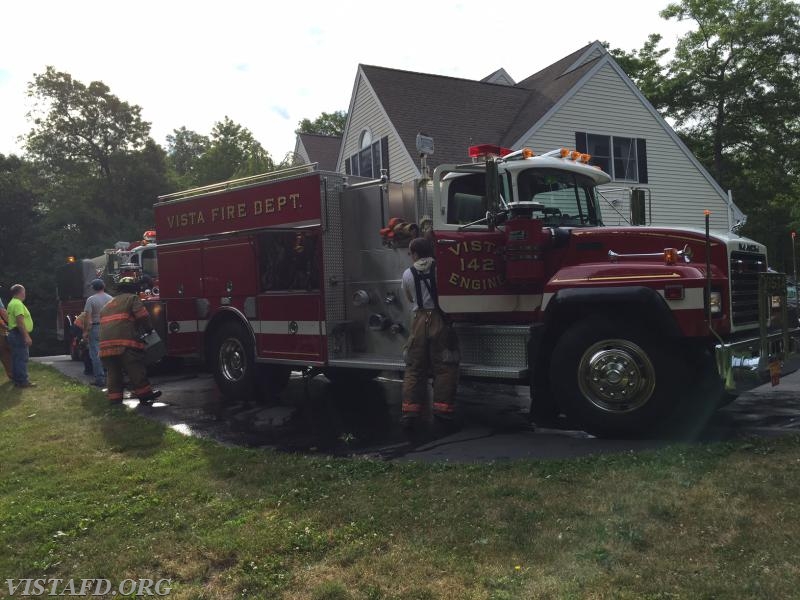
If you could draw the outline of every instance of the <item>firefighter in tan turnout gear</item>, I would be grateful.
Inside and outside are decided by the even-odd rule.
[[[416,238],[408,245],[413,265],[402,274],[402,287],[413,311],[410,336],[405,351],[406,366],[402,394],[402,415],[405,426],[413,426],[421,415],[427,392],[427,379],[433,374],[433,416],[448,428],[457,427],[455,396],[458,380],[460,354],[457,336],[448,320],[439,307],[436,286],[435,264],[432,243],[427,238]]]
[[[153,390],[147,378],[144,356],[144,344],[140,338],[142,333],[151,331],[153,327],[148,313],[138,296],[138,285],[133,277],[122,277],[118,284],[119,293],[101,309],[99,354],[107,371],[108,400],[113,403],[121,403],[123,398],[123,371],[127,373],[133,393],[142,402],[151,402],[162,394],[160,390]]]

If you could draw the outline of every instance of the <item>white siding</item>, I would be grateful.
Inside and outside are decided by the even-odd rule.
[[[651,190],[653,225],[704,227],[704,208],[712,211],[711,228],[729,230],[728,204],[663,128],[659,122],[610,65],[606,64],[519,147],[528,146],[539,154],[560,147],[575,148],[575,132],[579,131],[602,135],[613,135],[646,139],[649,184],[636,185]],[[603,203],[602,210],[605,224],[616,225],[621,220],[612,209]],[[627,203],[621,202],[617,209],[627,216]],[[612,182],[607,188],[629,186],[633,184]]]
[[[400,141],[384,110],[363,75],[359,75],[358,83],[356,87],[355,96],[347,130],[344,137],[342,145],[343,150],[338,167],[338,172],[345,173],[345,161],[359,150],[359,139],[362,131],[368,127],[371,131],[373,143],[388,135],[390,177],[392,181],[402,182],[411,180],[418,176],[418,172],[405,147]]]
[[[299,161],[300,164],[306,164],[310,163],[310,158],[299,136],[299,134],[296,139],[296,144],[294,152],[296,161]]]

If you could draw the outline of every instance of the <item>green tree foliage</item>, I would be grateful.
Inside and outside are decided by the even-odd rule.
[[[173,134],[167,135],[167,160],[168,164],[178,178],[178,187],[181,188],[190,186],[194,180],[195,175],[194,171],[201,156],[208,151],[210,144],[209,138],[184,127],[173,130]]]
[[[298,123],[298,127],[295,131],[296,134],[306,133],[333,136],[342,136],[347,118],[347,111],[335,111],[331,113],[322,112],[314,121],[305,118]]]
[[[49,65],[44,73],[34,75],[34,80],[28,85],[28,96],[33,99],[34,105],[28,116],[35,125],[25,138],[26,151],[34,159],[44,164],[53,172],[71,171],[77,168],[85,168],[109,180],[112,178],[112,159],[117,155],[142,149],[149,134],[150,124],[142,120],[140,107],[128,104],[111,93],[109,88],[102,82],[91,82],[88,86],[74,79],[67,73],[57,71]]]
[[[227,117],[215,124],[209,137],[183,127],[173,130],[173,134],[167,136],[167,161],[177,189],[183,189],[271,171],[275,169],[276,165],[270,155],[254,137],[251,131]]]

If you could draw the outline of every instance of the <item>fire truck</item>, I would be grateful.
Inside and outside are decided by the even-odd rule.
[[[117,242],[113,248],[106,249],[103,255],[89,259],[77,259],[73,256],[68,257],[65,263],[56,268],[57,311],[56,324],[57,339],[64,342],[65,353],[71,355],[74,361],[80,359],[78,346],[72,332],[72,327],[77,317],[83,310],[87,298],[94,293],[90,283],[97,278],[102,278],[109,292],[113,294],[120,277],[131,276],[148,281],[149,285],[142,292],[143,299],[158,295],[158,278],[156,234],[152,229],[144,232],[141,240],[134,242]]]
[[[98,268],[98,259],[83,259],[79,260],[70,255],[64,263],[56,268],[56,283],[57,305],[56,330],[58,340],[64,342],[64,351],[75,360],[79,359],[79,350],[72,332],[72,327],[78,315],[82,312],[85,305],[86,298],[94,292],[91,287],[91,281],[97,278]]]
[[[597,187],[610,181],[609,175],[589,164],[590,156],[566,148],[537,156],[527,149],[511,151],[491,146],[470,147],[471,162],[438,166],[430,177],[400,185],[381,180],[365,181],[308,167],[241,179],[159,197],[154,209],[159,241],[160,297],[148,303],[171,355],[206,359],[224,396],[238,399],[284,386],[291,370],[310,369],[332,379],[370,377],[382,371],[403,371],[402,351],[408,337],[409,302],[400,288],[401,274],[410,264],[407,237],[386,224],[407,223],[434,241],[439,305],[453,322],[461,345],[461,376],[530,386],[534,419],[561,413],[586,430],[599,435],[638,435],[702,402],[717,402],[725,389],[731,394],[779,375],[793,354],[797,331],[789,329],[786,318],[778,328],[770,313],[772,296],[785,299],[785,276],[767,272],[766,247],[734,233],[719,233],[699,230],[641,226],[603,227],[603,207]]]

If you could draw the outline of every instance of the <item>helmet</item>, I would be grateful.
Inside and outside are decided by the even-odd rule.
[[[135,293],[139,290],[139,283],[134,277],[126,276],[125,277],[121,277],[117,283],[117,287],[120,291],[124,292]]]

